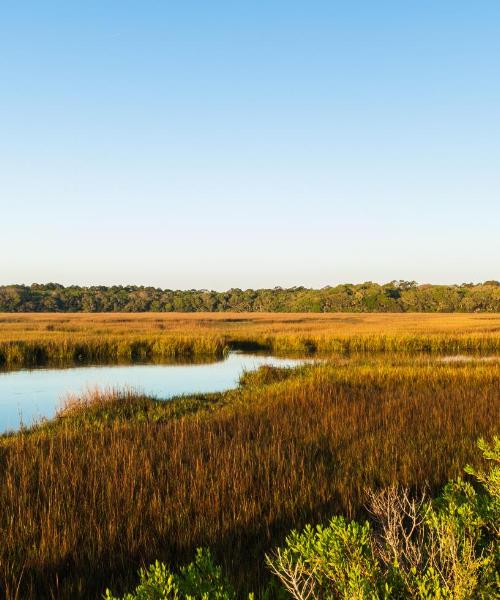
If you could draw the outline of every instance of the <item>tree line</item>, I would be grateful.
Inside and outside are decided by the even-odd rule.
[[[346,284],[315,289],[302,287],[262,289],[243,289],[235,288],[222,292],[207,290],[174,290],[140,286],[64,286],[56,283],[0,286],[0,312],[146,312],[150,311],[167,312],[222,312],[226,311],[245,312],[466,312],[500,312],[500,281],[489,281],[479,284],[444,285],[418,284],[413,281],[400,280],[381,285],[376,283]]]

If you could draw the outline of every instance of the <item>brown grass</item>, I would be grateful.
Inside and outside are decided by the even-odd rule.
[[[0,445],[0,585],[13,590],[21,577],[21,598],[97,598],[108,584],[116,590],[129,583],[139,565],[158,558],[174,564],[187,560],[197,546],[210,546],[241,589],[260,585],[265,573],[248,565],[263,565],[263,553],[280,541],[289,528],[324,519],[337,511],[353,517],[361,511],[366,487],[380,488],[395,482],[419,488],[426,482],[433,488],[459,473],[465,463],[474,459],[475,440],[498,430],[500,368],[497,363],[446,364],[424,359],[404,362],[393,357],[367,362],[363,360],[316,365],[276,383],[249,385],[230,393],[218,410],[154,422],[118,418],[99,430],[63,424],[50,432],[5,438]]]

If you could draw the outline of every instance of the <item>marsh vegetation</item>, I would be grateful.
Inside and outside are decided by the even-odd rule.
[[[134,363],[126,362],[118,364],[94,365],[79,364],[75,365],[9,369],[0,371],[0,433],[21,427],[27,427],[39,420],[53,417],[60,403],[67,395],[78,396],[90,390],[134,389],[148,396],[160,398],[165,401],[182,394],[204,393],[228,390],[236,385],[242,372],[249,372],[261,365],[294,366],[314,359],[292,359],[261,354],[250,354],[232,352],[219,359],[211,356],[199,356],[196,360],[188,358],[156,361],[152,363]]]
[[[77,314],[67,315],[39,314],[0,314],[0,366],[9,367],[48,364],[97,363],[124,361],[143,361],[203,357],[220,357],[230,350],[265,351],[280,354],[349,356],[355,354],[390,353],[467,354],[500,354],[500,316],[496,314],[285,314],[266,313],[258,314],[227,313],[201,314],[152,313],[128,314]]]
[[[0,548],[0,577],[5,590],[20,589],[19,598],[99,598],[107,586],[119,593],[134,585],[136,569],[158,560],[174,566],[191,560],[198,547],[209,547],[240,595],[252,590],[259,594],[270,578],[263,555],[282,542],[290,529],[327,521],[333,516],[364,517],[367,489],[380,490],[399,483],[416,492],[426,487],[432,494],[450,478],[460,475],[464,464],[477,461],[476,441],[479,436],[491,437],[498,429],[500,365],[494,362],[445,363],[428,356],[385,354],[377,356],[336,357],[292,370],[268,369],[245,374],[239,387],[223,393],[183,397],[166,404],[129,393],[99,394],[72,402],[52,422],[0,439],[0,528],[3,542]]]

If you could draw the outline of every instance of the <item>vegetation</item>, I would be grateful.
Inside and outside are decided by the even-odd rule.
[[[244,385],[226,393],[182,398],[163,404],[128,391],[87,396],[81,404],[73,400],[53,421],[0,439],[0,584],[7,599],[101,598],[107,586],[119,595],[133,587],[137,567],[159,561],[174,568],[190,560],[197,548],[209,546],[239,599],[254,591],[259,598],[267,587],[270,575],[263,558],[284,543],[282,553],[291,551],[286,536],[292,528],[302,529],[308,522],[325,523],[335,514],[347,519],[365,518],[366,489],[381,490],[397,485],[408,487],[415,495],[427,487],[432,494],[450,478],[459,476],[462,464],[479,462],[474,449],[476,438],[496,434],[500,393],[499,362],[446,363],[429,356],[404,357],[394,354],[368,358],[361,355],[324,361],[281,374],[267,371],[243,378]],[[173,578],[160,564],[144,577],[170,581],[178,597],[204,597],[190,586],[196,573],[191,569]],[[329,525],[358,537],[375,535],[342,520]],[[367,555],[385,582],[389,576],[379,554]],[[470,497],[469,488],[456,488],[456,493]],[[202,553],[197,560],[206,565],[211,558]],[[313,546],[318,529],[307,534]],[[303,562],[302,550],[290,557]],[[447,532],[447,520],[435,522]],[[317,597],[328,597],[320,586]],[[483,564],[477,577],[483,582]],[[468,516],[461,508],[453,514]]]
[[[488,447],[482,440],[480,444],[487,458],[496,462],[487,474],[477,472],[471,466],[466,470],[480,483],[478,491],[472,484],[461,479],[449,482],[435,501],[428,500],[425,496],[413,497],[408,489],[393,487],[371,495],[371,510],[374,523],[347,522],[342,516],[333,517],[326,527],[319,525],[314,528],[309,525],[301,532],[293,531],[286,539],[285,547],[267,557],[268,564],[293,599],[301,600],[305,598],[380,599],[447,599],[460,600],[499,597],[500,549],[499,545],[500,499],[500,438],[495,438],[494,447]]]
[[[0,364],[8,367],[54,363],[154,360],[162,361],[183,358],[221,357],[228,349],[265,350],[277,353],[298,353],[347,356],[359,353],[443,353],[448,354],[471,353],[494,354],[500,352],[500,315],[482,314],[334,314],[290,314],[198,313],[183,315],[169,313],[115,314],[75,314],[69,315],[15,314],[0,314]]]
[[[282,585],[273,596],[301,600],[311,599],[376,600],[396,598],[403,600],[462,600],[498,597],[500,557],[499,537],[500,509],[500,439],[496,437],[492,448],[480,441],[486,458],[496,462],[488,472],[476,472],[471,466],[466,471],[476,479],[476,487],[461,479],[449,482],[436,500],[432,501],[423,496],[414,499],[408,490],[395,487],[371,495],[372,522],[349,522],[342,516],[333,517],[326,526],[307,526],[300,532],[295,530],[287,536],[284,546],[267,555],[267,564]],[[140,569],[140,582],[134,593],[127,593],[122,600],[188,599],[197,600],[235,600],[237,596],[233,588],[213,561],[209,550],[198,549],[195,560],[177,574],[158,561],[148,569]],[[120,600],[107,590],[105,600]],[[269,587],[265,596],[272,595]]]
[[[237,596],[234,589],[229,582],[223,575],[220,567],[214,564],[210,551],[206,549],[197,549],[195,560],[186,567],[180,567],[180,573],[171,572],[165,564],[157,561],[147,569],[141,569],[139,573],[140,582],[134,593],[126,593],[122,600],[162,600],[187,599],[193,600],[197,599],[204,600],[236,600]],[[112,595],[111,590],[106,590],[105,600],[121,600]]]
[[[138,286],[123,286],[65,287],[56,283],[0,286],[0,311],[11,312],[219,312],[229,311],[240,312],[483,312],[500,312],[500,281],[487,281],[482,284],[442,285],[418,285],[412,281],[393,281],[384,285],[368,282],[356,285],[346,284],[333,287],[329,286],[318,290],[301,287],[249,290],[233,289],[223,292],[204,290],[172,290]]]

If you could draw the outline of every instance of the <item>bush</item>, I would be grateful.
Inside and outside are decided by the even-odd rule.
[[[233,589],[223,576],[220,567],[214,565],[210,551],[206,549],[198,549],[195,560],[187,566],[180,569],[180,574],[174,573],[168,569],[166,565],[157,561],[147,569],[141,569],[139,573],[140,583],[136,588],[135,592],[126,594],[122,599],[113,596],[109,589],[105,595],[105,600],[176,600],[180,599],[191,600],[237,600]]]
[[[430,600],[459,600],[496,598],[499,590],[500,466],[500,438],[495,438],[492,446],[480,441],[484,457],[495,464],[488,472],[478,472],[468,466],[466,470],[475,480],[474,485],[461,479],[450,482],[436,500],[430,501],[423,496],[418,499],[412,498],[407,489],[392,488],[370,496],[374,524],[349,522],[340,517],[334,517],[327,527],[307,527],[301,532],[294,531],[287,537],[285,546],[266,558],[268,564],[292,598],[299,600],[310,599],[378,600],[388,598]]]

